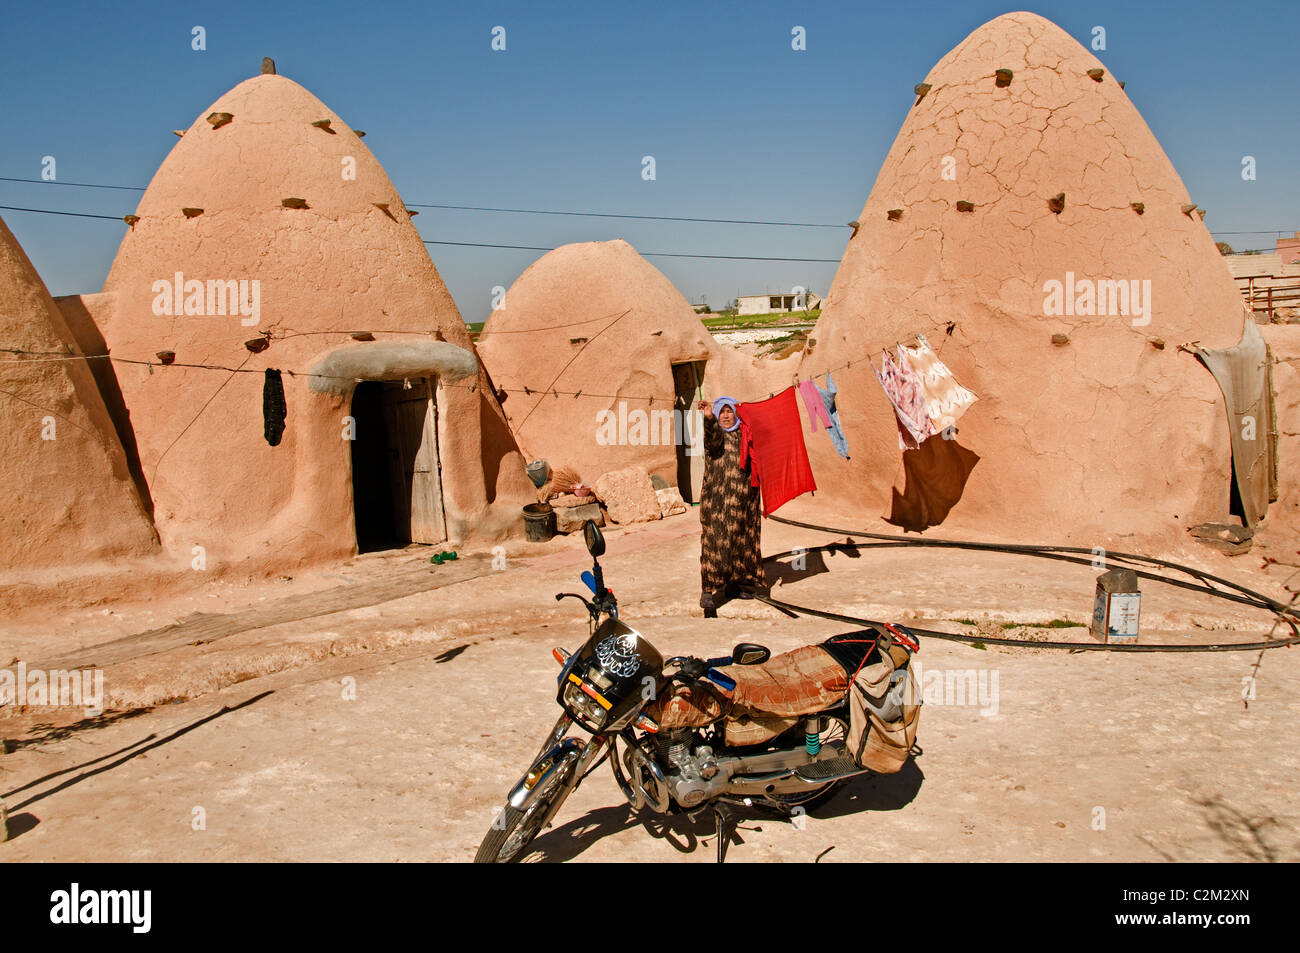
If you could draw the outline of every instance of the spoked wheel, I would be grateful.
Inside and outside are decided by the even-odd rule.
[[[479,848],[474,863],[516,863],[525,853],[528,846],[541,831],[548,817],[569,792],[569,785],[576,771],[579,753],[575,752],[567,757],[563,766],[548,778],[543,788],[537,792],[528,808],[522,812],[506,804],[501,810]]]
[[[776,808],[787,812],[796,807],[807,809],[818,806],[831,798],[834,794],[848,779],[834,780],[811,790],[787,794],[774,793],[767,795],[768,800],[775,803]],[[832,743],[847,743],[848,733],[848,723],[846,719],[838,716],[826,716],[826,726],[819,735],[822,748]],[[802,722],[797,728],[798,733],[803,736]]]

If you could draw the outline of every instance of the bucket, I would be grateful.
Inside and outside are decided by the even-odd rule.
[[[527,474],[536,487],[540,488],[546,483],[549,476],[549,468],[546,460],[536,460],[526,466]]]
[[[552,539],[556,531],[556,522],[554,510],[549,504],[543,503],[527,504],[522,508],[527,539],[532,542],[544,542]]]

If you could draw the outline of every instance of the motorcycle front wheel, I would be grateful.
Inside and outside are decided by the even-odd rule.
[[[552,774],[544,788],[538,791],[526,810],[520,811],[507,804],[501,810],[479,848],[473,863],[515,863],[525,855],[527,847],[541,831],[548,818],[552,816],[569,793],[580,755],[575,751],[566,760],[563,766]]]

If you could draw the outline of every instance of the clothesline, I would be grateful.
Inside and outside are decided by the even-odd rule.
[[[231,373],[263,374],[263,370],[206,363],[191,363],[176,361],[165,364],[158,360],[147,360],[119,357],[112,355],[77,355],[64,352],[44,352],[13,348],[0,348],[0,352],[34,359],[0,363],[0,368],[23,365],[45,361],[54,362],[105,360],[138,366],[163,369],[177,368],[215,370]],[[543,396],[579,398],[616,399],[653,405],[658,401],[670,406],[676,402],[677,396],[634,396],[623,394],[605,394],[587,390],[561,391],[554,387],[544,388],[525,385],[518,387],[497,387],[498,392]],[[301,376],[320,379],[361,381],[361,379],[337,375],[315,374],[284,369],[283,373],[296,377]],[[819,372],[817,376],[843,371],[860,364],[870,364],[870,358],[860,358]],[[280,340],[307,334],[351,334],[352,332],[294,332],[274,338]],[[955,330],[957,326],[954,321],[938,322],[932,327]],[[438,386],[476,389],[476,382],[472,384],[442,383]],[[799,382],[797,371],[792,377],[792,387]],[[899,346],[900,342],[895,342],[891,345],[881,344],[880,348]]]
[[[0,352],[32,359],[22,361],[0,362],[0,370],[34,363],[103,360],[110,360],[118,363],[149,367],[151,374],[155,366],[161,370],[184,369],[216,370],[231,373],[245,373],[262,374],[262,370],[205,363],[192,363],[176,361],[165,364],[160,360],[145,360],[119,357],[112,355],[79,355],[62,352],[45,352],[14,348],[0,348]],[[570,391],[524,385],[520,387],[496,387],[498,393],[578,398],[614,399],[646,404],[652,408],[658,401],[670,406],[676,403],[677,395],[639,396],[624,394],[607,394],[584,390]],[[360,383],[363,379],[338,375],[315,374],[285,369],[282,371],[292,377],[304,377],[333,380],[349,380]],[[850,369],[857,365],[871,364],[870,357],[851,360],[819,372],[818,376]],[[293,336],[313,334],[350,334],[354,332],[296,332],[275,339],[283,340]],[[903,342],[874,344],[868,352],[899,347]],[[476,382],[472,384],[440,383],[440,387],[458,387],[473,390],[478,386]],[[955,331],[960,326],[952,322],[943,322],[932,326],[946,329],[950,324]],[[1272,363],[1294,362],[1298,358],[1275,358]],[[792,386],[799,383],[797,371],[792,377]],[[426,332],[378,332],[422,334]]]

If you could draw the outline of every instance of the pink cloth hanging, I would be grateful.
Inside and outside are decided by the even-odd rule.
[[[808,415],[810,426],[810,433],[816,433],[819,418],[827,431],[831,430],[831,423],[829,415],[814,382],[810,379],[798,383],[797,388],[801,396]]]

